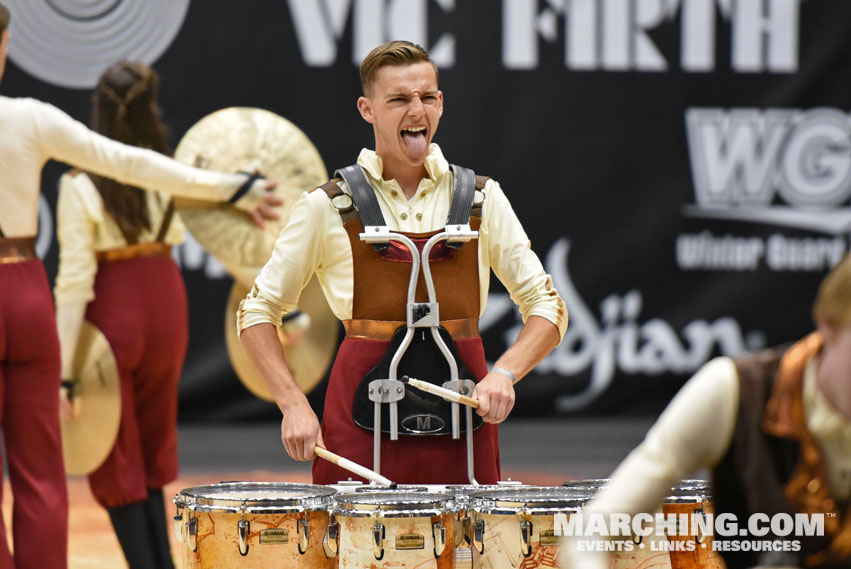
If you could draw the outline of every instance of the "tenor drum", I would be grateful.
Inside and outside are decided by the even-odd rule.
[[[322,540],[328,528],[330,508],[335,491],[328,487],[306,484],[254,482],[236,482],[198,486],[185,489],[173,498],[177,509],[175,520],[175,534],[183,546],[183,569],[212,569],[249,566],[253,569],[332,569],[335,561],[323,552]]]
[[[562,538],[556,535],[556,516],[563,515],[568,516],[578,512],[587,500],[587,495],[581,491],[573,488],[528,486],[517,488],[476,492],[471,495],[471,534],[474,568],[479,569],[533,569],[541,567],[558,567],[559,547]]]
[[[657,535],[655,528],[651,535],[644,537],[632,537],[636,547],[631,551],[614,553],[612,569],[643,569],[650,566],[656,569],[724,569],[725,565],[719,554],[712,549],[712,535],[703,535],[698,526],[692,527],[695,517],[714,513],[709,482],[702,480],[684,480],[674,487],[662,506],[661,513],[667,516],[677,516],[684,515],[685,526],[677,525],[677,531],[670,535]]]
[[[390,491],[341,494],[335,496],[332,521],[325,542],[327,551],[336,550],[338,567],[349,569],[394,569],[402,567],[421,569],[451,569],[454,564],[455,541],[454,510],[452,498],[449,494],[429,492],[406,492]]]
[[[466,569],[472,567],[472,557],[470,527],[470,511],[472,504],[472,493],[493,490],[504,490],[510,488],[526,487],[519,482],[508,480],[510,481],[501,481],[495,485],[454,484],[445,486],[445,491],[454,497],[455,509],[455,540],[456,554],[455,569]]]

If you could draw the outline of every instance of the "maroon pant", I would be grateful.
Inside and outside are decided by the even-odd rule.
[[[177,387],[188,343],[188,313],[185,287],[179,270],[170,257],[143,257],[99,264],[95,284],[95,299],[87,306],[86,319],[100,329],[108,340],[115,354],[120,374],[122,412],[117,442],[103,465],[89,475],[90,488],[97,501],[107,509],[145,500],[149,489],[158,489],[177,478],[178,469],[177,430]]]
[[[67,519],[68,513],[67,490],[61,444],[58,403],[60,380],[60,355],[52,297],[42,263],[38,259],[19,263],[0,264],[0,413],[9,477],[14,500],[12,515],[14,542],[14,561],[8,547],[3,522],[0,518],[0,569],[61,569],[67,566]]]
[[[356,388],[365,374],[380,361],[389,346],[389,342],[363,339],[345,339],[340,347],[332,370],[326,395],[322,426],[323,439],[328,450],[369,468],[373,468],[373,432],[357,426],[351,416]],[[460,440],[453,440],[449,435],[431,436],[400,436],[397,441],[391,441],[388,434],[383,432],[381,446],[381,474],[397,483],[414,484],[467,484],[466,438],[463,432]],[[475,478],[481,484],[496,484],[500,477],[498,430],[496,425],[486,423],[474,432],[474,450]],[[487,373],[485,359],[480,337],[455,341],[460,357],[478,380]],[[356,476],[327,461],[314,459],[312,471],[314,484],[333,484]],[[462,426],[465,421],[461,413]]]

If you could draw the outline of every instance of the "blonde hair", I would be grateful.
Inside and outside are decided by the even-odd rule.
[[[10,13],[4,4],[0,3],[0,36],[8,28],[10,21]]]
[[[382,67],[396,65],[409,65],[421,62],[429,62],[434,69],[436,80],[438,72],[437,67],[430,58],[428,52],[420,46],[411,42],[395,40],[381,45],[372,50],[363,60],[360,67],[360,77],[364,96],[369,96],[369,92],[378,72]]]
[[[846,254],[844,258],[829,272],[820,285],[813,307],[813,318],[817,325],[821,321],[826,321],[840,327],[851,325],[851,254]]]

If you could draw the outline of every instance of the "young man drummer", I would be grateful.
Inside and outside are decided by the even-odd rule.
[[[390,339],[397,327],[405,325],[407,281],[411,269],[410,256],[394,254],[391,247],[381,253],[357,239],[364,220],[352,219],[351,194],[348,184],[339,180],[307,194],[296,204],[271,256],[239,310],[238,323],[242,340],[283,414],[282,440],[288,454],[296,460],[312,460],[316,445],[371,468],[373,456],[373,433],[353,421],[355,393],[365,374],[387,355]],[[497,424],[506,418],[514,405],[514,384],[536,366],[559,342],[567,326],[567,312],[498,183],[489,179],[476,191],[471,227],[478,228],[479,237],[451,253],[431,256],[441,323],[450,334],[462,362],[478,382],[474,395],[485,424],[474,432],[475,476],[480,483],[495,483],[500,477]],[[362,118],[374,128],[375,150],[362,149],[357,160],[388,229],[418,238],[443,230],[450,208],[455,178],[438,145],[432,143],[443,111],[444,95],[438,88],[437,68],[420,45],[395,40],[376,48],[361,62],[362,95],[356,103]],[[344,323],[347,333],[337,355],[328,386],[322,426],[295,382],[281,353],[275,326],[297,305],[299,293],[315,272],[331,308]],[[401,436],[394,442],[383,436],[381,474],[401,483],[468,483],[465,439],[455,440],[448,436]],[[478,319],[485,306],[491,268],[518,304],[525,324],[518,338],[488,372],[478,330]],[[350,474],[322,460],[313,463],[314,483],[334,483]]]
[[[14,559],[7,544],[5,529],[0,524],[0,567],[23,569],[61,569],[67,566],[67,493],[59,425],[60,354],[53,301],[44,268],[34,249],[36,231],[41,168],[51,158],[133,185],[194,198],[223,201],[246,194],[235,205],[250,212],[257,222],[277,216],[272,207],[281,201],[264,191],[275,184],[261,180],[246,181],[246,176],[205,171],[187,167],[155,152],[121,144],[94,133],[53,106],[31,99],[0,98],[0,280],[0,413],[8,473],[14,497],[12,516],[14,539]],[[10,16],[7,8],[0,3],[0,80],[5,68]]]

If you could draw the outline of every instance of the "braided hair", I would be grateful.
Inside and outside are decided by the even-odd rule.
[[[158,83],[158,77],[155,71],[140,62],[124,61],[108,68],[101,76],[96,87],[94,96],[93,129],[97,132],[122,143],[147,148],[166,155],[172,154],[166,142],[167,132],[161,120],[161,113],[156,103]],[[103,200],[106,211],[115,220],[128,242],[135,243],[143,230],[152,230],[145,191],[95,174],[90,174]]]

